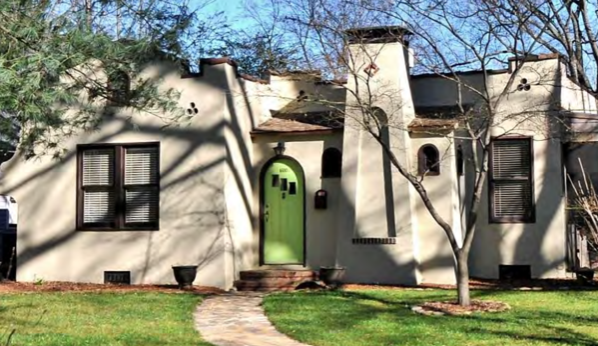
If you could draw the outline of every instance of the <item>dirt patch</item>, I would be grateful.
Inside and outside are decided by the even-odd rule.
[[[466,307],[461,306],[456,302],[452,301],[444,302],[427,302],[417,306],[411,307],[414,312],[426,315],[468,315],[474,313],[480,313],[501,312],[510,310],[510,306],[506,303],[493,301],[479,300],[472,300],[470,305]]]
[[[43,281],[45,282],[32,283],[5,281],[0,281],[0,294],[5,293],[18,293],[41,292],[150,292],[173,293],[215,294],[224,293],[220,288],[201,286],[193,286],[191,289],[181,290],[175,285],[126,285],[104,284],[80,283]]]

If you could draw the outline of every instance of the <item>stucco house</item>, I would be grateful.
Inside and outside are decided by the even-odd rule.
[[[399,284],[451,283],[455,281],[451,251],[444,233],[434,222],[411,186],[389,163],[380,146],[357,123],[358,116],[351,117],[360,80],[351,77],[345,82],[326,81],[316,72],[273,73],[267,82],[239,74],[232,59],[202,59],[200,74],[181,75],[177,67],[166,62],[148,66],[147,76],[161,75],[165,86],[180,91],[180,106],[193,116],[186,124],[164,128],[160,118],[121,109],[104,119],[101,130],[66,139],[64,145],[69,151],[59,160],[43,156],[25,161],[18,153],[1,167],[0,193],[12,196],[20,203],[17,236],[17,281],[50,280],[81,282],[104,282],[111,275],[126,275],[132,283],[174,283],[171,265],[198,264],[197,284],[231,288],[240,272],[260,268],[317,269],[322,266],[344,265],[348,282]],[[553,122],[546,117],[541,125],[508,117],[524,108],[547,114],[585,115],[576,128],[592,137],[593,129],[582,128],[597,115],[596,101],[568,79],[558,55],[527,56],[502,110],[505,121],[493,129],[496,140],[488,185],[485,189],[470,261],[472,276],[494,279],[514,268],[539,278],[569,277],[565,190],[565,142],[571,141],[570,136],[554,136]],[[468,146],[458,138],[459,124],[449,116],[456,106],[457,85],[439,75],[411,75],[406,29],[398,27],[351,30],[346,35],[368,34],[348,46],[358,72],[368,75],[373,94],[393,94],[394,98],[380,98],[374,105],[390,117],[384,121],[403,125],[387,127],[392,149],[404,165],[416,173],[425,159],[437,160],[423,181],[440,214],[454,227],[458,239],[465,219],[467,189],[471,189],[471,173],[459,157]],[[499,90],[511,76],[513,69],[490,71],[487,83]],[[471,85],[484,83],[480,71],[459,73]],[[475,93],[464,92],[463,104],[474,107],[477,101]],[[516,181],[500,173],[515,167],[521,174]],[[325,96],[326,103],[312,102],[311,95]],[[344,117],[334,117],[340,108]]]

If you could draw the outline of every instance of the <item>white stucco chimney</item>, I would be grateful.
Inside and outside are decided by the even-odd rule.
[[[362,100],[371,100],[373,106],[383,109],[390,118],[391,114],[398,121],[408,121],[414,117],[413,104],[410,89],[409,74],[410,64],[413,60],[409,47],[409,39],[412,34],[408,29],[398,26],[386,26],[384,27],[374,27],[350,29],[345,32],[348,46],[347,52],[350,64],[349,73],[358,78],[348,78],[347,88],[358,91]],[[352,95],[346,99],[349,104],[354,101]]]
[[[396,70],[402,66],[409,75],[409,70],[413,66],[414,60],[413,50],[409,48],[409,39],[413,32],[401,26],[384,26],[382,27],[371,27],[350,29],[345,32],[350,50],[355,54],[355,48],[360,47],[363,52],[366,52],[366,59],[371,61],[355,61],[356,67],[360,63],[368,65],[371,64],[372,60],[376,60],[376,64],[380,71],[384,70],[387,74],[391,69]],[[386,66],[381,65],[386,64]]]

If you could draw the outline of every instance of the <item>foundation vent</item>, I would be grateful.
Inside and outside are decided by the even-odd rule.
[[[104,283],[107,284],[119,284],[130,285],[131,283],[131,275],[130,271],[105,271],[104,274]]]
[[[531,279],[531,265],[499,265],[499,280],[527,280]]]
[[[392,245],[396,244],[396,238],[392,237],[388,237],[386,238],[353,238],[352,241],[353,244],[374,245]]]

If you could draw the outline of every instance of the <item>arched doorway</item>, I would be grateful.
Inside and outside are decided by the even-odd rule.
[[[271,265],[292,264],[305,264],[305,197],[304,174],[301,165],[295,160],[289,157],[277,157],[268,162],[262,170],[261,179],[261,264]]]

